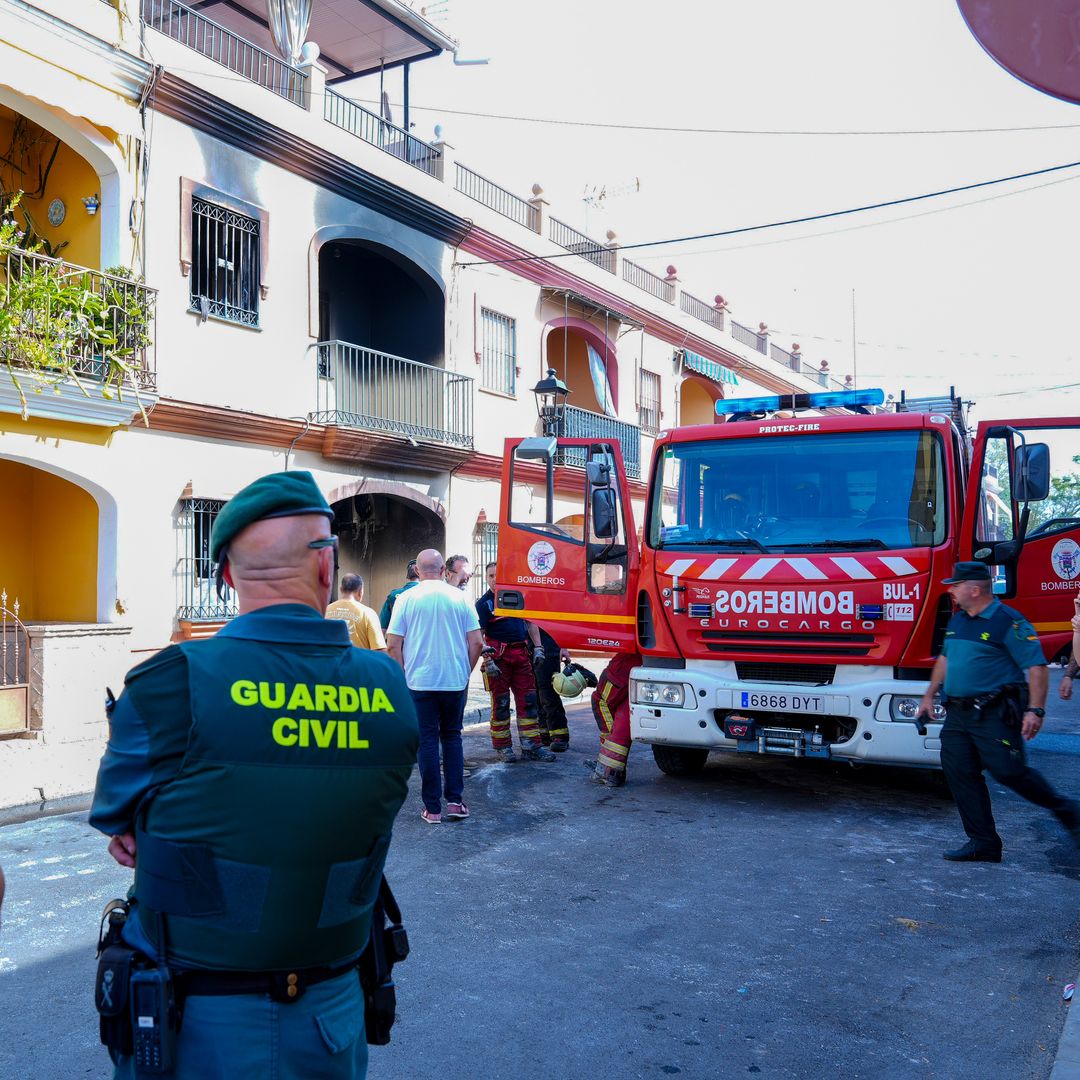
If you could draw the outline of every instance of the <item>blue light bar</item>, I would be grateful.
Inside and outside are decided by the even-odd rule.
[[[782,404],[783,398],[779,395],[746,398],[722,399],[715,401],[715,410],[717,415],[726,415],[740,413],[777,411],[784,407]]]
[[[864,389],[789,395],[765,395],[757,397],[718,400],[715,404],[715,411],[719,416],[788,410],[839,408],[860,409],[870,406],[878,406],[884,403],[885,398],[882,389]]]

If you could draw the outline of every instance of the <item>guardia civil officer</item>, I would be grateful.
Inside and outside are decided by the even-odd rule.
[[[108,851],[123,865],[135,867],[124,939],[170,970],[182,1013],[172,1073],[175,1078],[363,1078],[367,1067],[363,998],[355,964],[369,937],[372,911],[395,817],[404,799],[419,740],[414,708],[399,667],[385,654],[352,648],[345,622],[323,619],[334,575],[332,512],[309,473],[289,472],[260,477],[226,504],[212,528],[211,555],[238,596],[239,615],[211,639],[173,645],[128,673],[123,694],[112,708],[110,740],[100,767],[90,822],[112,838]],[[131,1056],[114,1053],[116,1078],[140,1075]]]
[[[936,690],[943,686],[947,716],[941,732],[941,763],[969,841],[961,847],[944,853],[945,860],[1001,862],[1002,841],[996,830],[983,770],[1028,800],[1052,811],[1080,847],[1080,805],[1058,794],[1041,775],[1026,764],[1024,742],[1033,739],[1042,726],[1048,679],[1045,658],[1034,628],[1020,613],[1000,603],[993,595],[989,568],[979,562],[959,562],[945,583],[958,609],[947,625],[942,653],[933,669],[929,687],[921,703],[920,716],[931,717]]]

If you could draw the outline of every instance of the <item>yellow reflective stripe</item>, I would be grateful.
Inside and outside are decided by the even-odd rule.
[[[636,623],[636,617],[632,615],[607,615],[590,612],[565,612],[495,608],[494,615],[500,617],[512,617],[526,619],[540,620],[544,619],[558,621],[583,621],[589,623],[625,624],[632,625]]]
[[[1072,629],[1070,621],[1054,622],[1034,623],[1033,625],[1035,630],[1040,632],[1059,631],[1066,631]]]

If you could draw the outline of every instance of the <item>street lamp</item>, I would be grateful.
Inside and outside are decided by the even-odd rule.
[[[536,397],[537,411],[542,424],[543,435],[558,437],[562,432],[566,399],[570,391],[564,382],[557,377],[555,368],[548,368],[546,377],[538,382],[532,391]]]

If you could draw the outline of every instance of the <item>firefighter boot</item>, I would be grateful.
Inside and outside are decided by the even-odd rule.
[[[622,787],[626,781],[626,770],[609,767],[597,762],[593,771],[591,778],[595,783],[611,787]]]
[[[534,745],[522,745],[521,750],[521,755],[523,760],[545,762],[552,762],[556,760],[555,754],[549,749],[543,746],[538,740]]]
[[[515,763],[518,759],[512,747],[504,747],[496,749],[496,756],[499,761],[503,763]]]

